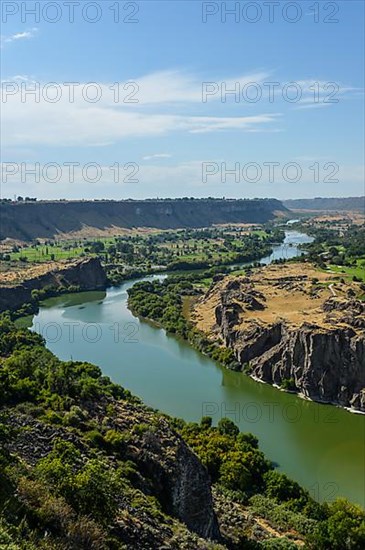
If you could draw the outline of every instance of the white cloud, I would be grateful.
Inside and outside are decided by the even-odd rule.
[[[33,38],[38,31],[38,28],[34,27],[32,29],[6,36],[4,35],[1,36],[1,43],[9,43],[20,40]]]
[[[346,99],[363,96],[364,92],[363,89],[342,84],[344,83],[319,80],[300,80],[295,82],[295,84],[301,92],[301,96],[298,102],[292,104],[295,109],[308,109],[326,107],[336,105]],[[296,93],[291,90],[291,94]]]
[[[150,74],[137,79],[139,90],[138,95],[140,104],[169,103],[184,103],[197,102],[201,103],[203,99],[203,92],[210,83],[211,91],[207,99],[207,103],[215,101],[221,101],[223,86],[227,90],[235,89],[240,90],[246,85],[253,82],[259,84],[263,83],[271,74],[267,72],[259,72],[227,78],[209,79],[199,79],[194,75],[188,73],[175,70],[176,71],[163,71]]]
[[[30,82],[34,80],[32,79],[26,75],[15,75],[8,79],[4,80],[4,82],[9,81]]]
[[[256,72],[235,78],[216,79],[214,93],[205,104],[202,100],[202,80],[191,74],[175,70],[158,72],[140,77],[137,81],[126,81],[118,84],[102,83],[40,83],[25,75],[18,75],[11,80],[2,84],[3,99],[4,141],[9,147],[48,146],[83,146],[104,147],[114,144],[123,139],[165,135],[175,132],[194,134],[231,131],[239,131],[249,133],[281,131],[281,112],[270,112],[277,104],[270,104],[267,97],[256,103],[222,101],[222,89],[232,90],[237,82],[240,90],[248,83],[260,84],[262,89],[269,93],[264,85],[265,79],[272,78],[268,72]],[[323,80],[308,80],[296,81],[303,91],[301,100],[296,103],[286,103],[278,90],[278,103],[290,109],[320,107],[328,105],[322,102],[332,91]],[[360,91],[349,86],[341,86],[337,94],[340,99]],[[315,103],[310,89],[317,81],[320,91],[320,101]],[[34,89],[39,96],[35,100]]]
[[[55,146],[104,146],[112,144],[122,139],[163,135],[174,132],[197,133],[237,130],[248,132],[257,131],[272,131],[271,127],[278,119],[278,114],[261,114],[246,116],[219,116],[221,109],[216,107],[216,101],[212,105],[204,105],[201,100],[201,82],[199,87],[197,79],[175,72],[156,73],[142,78],[138,81],[138,89],[134,84],[122,83],[117,87],[103,83],[65,85],[52,83],[48,84],[38,83],[20,75],[16,80],[2,83],[3,107],[4,139],[8,146],[48,145]],[[119,97],[114,96],[118,87]],[[137,102],[128,102],[134,98]],[[93,102],[96,96],[99,101]],[[252,75],[244,78],[251,79]]]
[[[257,129],[264,131],[266,127],[277,120],[277,115],[264,114],[255,116],[239,117],[213,117],[139,113],[122,111],[118,109],[95,107],[81,108],[75,105],[66,105],[58,104],[56,110],[54,105],[41,103],[29,104],[19,103],[16,107],[4,109],[3,118],[3,130],[4,142],[9,146],[17,145],[88,146],[105,145],[115,143],[121,139],[162,135],[174,132],[203,133],[227,130],[251,131]]]
[[[144,155],[143,160],[146,160],[163,159],[171,158],[172,155],[171,154],[163,153],[157,153],[159,154],[154,154],[145,156]]]
[[[310,102],[312,101],[307,102],[303,100],[303,101],[294,108],[297,110],[310,109],[314,109],[330,107],[331,105],[331,103],[318,103]]]

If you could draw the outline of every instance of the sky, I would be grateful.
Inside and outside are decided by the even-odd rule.
[[[275,197],[280,199],[339,196],[364,195],[364,1],[351,0],[331,2],[306,0],[299,1],[203,2],[197,0],[165,1],[3,1],[1,33],[2,197],[33,196],[42,199],[105,199],[207,196],[240,198]]]

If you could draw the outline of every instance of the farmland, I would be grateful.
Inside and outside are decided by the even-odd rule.
[[[284,232],[278,229],[234,225],[203,229],[189,229],[162,231],[140,231],[136,230],[120,235],[95,239],[53,240],[36,241],[27,246],[23,243],[3,244],[1,255],[1,271],[25,270],[32,265],[76,259],[86,257],[99,257],[114,282],[137,272],[142,274],[158,270],[177,270],[196,269],[219,265],[228,265],[248,261],[256,261],[271,251],[272,245],[283,240]]]

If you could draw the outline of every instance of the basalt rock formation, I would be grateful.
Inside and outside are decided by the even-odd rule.
[[[289,211],[276,199],[231,200],[219,199],[166,199],[162,200],[87,201],[51,201],[8,203],[0,203],[0,240],[8,238],[28,241],[37,238],[51,238],[57,235],[77,232],[87,228],[90,235],[96,230],[103,231],[108,229],[116,234],[121,228],[145,227],[167,229],[191,227],[207,227],[214,224],[235,223],[264,223],[273,219],[278,215],[288,215]]]
[[[358,284],[339,282],[330,275],[319,273],[306,265],[295,265],[263,268],[251,277],[229,278],[215,284],[195,308],[195,317],[198,327],[209,333],[233,350],[241,368],[254,378],[292,390],[311,400],[331,403],[365,412],[365,303],[355,298],[361,290]]]
[[[122,401],[116,402],[104,402],[84,404],[84,414],[96,423],[101,424],[107,415],[106,407],[114,406],[115,414],[113,419],[108,418],[111,427],[119,433],[130,433],[130,440],[125,449],[125,457],[137,464],[140,477],[138,483],[141,489],[148,494],[153,494],[162,505],[165,512],[185,524],[188,530],[205,539],[220,539],[218,523],[214,512],[210,478],[206,469],[181,437],[171,429],[168,420],[149,411],[143,406]],[[85,462],[90,452],[84,441],[76,434],[63,427],[47,425],[29,416],[10,412],[6,420],[15,430],[16,436],[7,444],[7,449],[31,468],[51,452],[55,441],[59,439],[73,444],[80,452]],[[164,537],[168,538],[169,532],[168,525],[142,525],[146,518],[126,515],[123,522],[123,513],[130,505],[121,497],[120,502],[121,518],[118,525],[120,539],[129,541],[129,548],[155,548],[163,546]],[[139,432],[135,428],[141,425],[147,429]],[[115,466],[110,456],[110,469]],[[197,548],[204,547],[197,544]]]
[[[73,287],[78,290],[86,291],[91,290],[102,290],[106,288],[107,282],[107,278],[99,259],[95,258],[90,258],[85,260],[68,262],[64,264],[51,264],[47,270],[47,263],[44,268],[44,272],[31,278],[26,278],[21,284],[8,284],[0,286],[0,312],[6,310],[15,310],[24,304],[30,302],[32,298],[32,291],[43,289],[47,287],[54,290]]]

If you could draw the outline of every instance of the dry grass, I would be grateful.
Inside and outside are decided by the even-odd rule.
[[[344,211],[338,210],[332,212],[328,211],[308,210],[304,209],[293,209],[292,212],[302,214],[310,214],[314,217],[310,219],[310,223],[326,223],[341,222],[349,224],[361,225],[365,223],[365,213],[359,209],[359,211]]]
[[[304,263],[292,263],[294,264],[272,265],[256,270],[249,280],[253,289],[263,294],[266,300],[261,303],[266,307],[262,310],[250,310],[243,306],[239,321],[235,328],[243,330],[254,321],[264,324],[270,325],[282,320],[294,327],[301,326],[305,321],[326,329],[333,328],[333,324],[328,322],[328,314],[322,310],[323,303],[329,298],[335,295],[338,300],[345,299],[347,293],[350,288],[359,295],[359,285],[355,283],[341,283],[338,275],[317,270],[310,264]],[[191,317],[199,329],[209,334],[214,333],[216,327],[215,316],[215,309],[220,302],[221,292],[225,290],[228,282],[237,277],[229,276],[216,284],[214,288],[195,304]],[[243,288],[248,284],[244,282],[245,277],[239,277]],[[239,299],[233,300],[240,304]]]
[[[58,233],[56,237],[57,240],[74,240],[98,238],[109,238],[121,236],[141,236],[159,233],[164,230],[146,227],[129,228],[114,226],[104,228],[100,228],[84,225],[82,229],[76,231],[64,233]]]
[[[0,271],[0,286],[13,286],[17,284],[20,284],[26,280],[35,278],[45,274],[51,271],[57,271],[67,266],[70,266],[79,262],[79,260],[69,261],[57,261],[59,262],[51,261],[38,264],[30,263],[28,264],[18,265],[12,269],[4,271]]]

